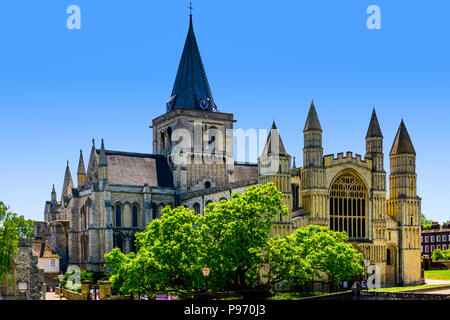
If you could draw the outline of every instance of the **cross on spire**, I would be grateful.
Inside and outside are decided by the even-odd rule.
[[[190,16],[192,16],[192,12],[193,8],[192,6],[192,2],[191,0],[189,6],[190,12]]]

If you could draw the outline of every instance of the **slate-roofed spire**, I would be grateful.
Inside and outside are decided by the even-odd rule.
[[[289,156],[289,155],[286,151],[280,135],[275,123],[275,121],[274,120],[266,142],[262,155],[265,156],[273,155],[278,156]],[[278,144],[278,146],[273,145],[273,143]]]
[[[390,155],[403,154],[412,154],[416,155],[416,153],[405,125],[402,119],[391,149],[390,154]]]
[[[211,111],[216,111],[217,108],[214,102],[201,57],[194,32],[192,20],[192,15],[190,15],[190,21],[189,28],[185,44],[179,65],[171,97],[167,104],[167,112],[176,108],[193,109]]]
[[[296,167],[295,157],[293,157],[293,162],[292,169],[295,169]]]
[[[101,147],[100,152],[99,167],[101,166],[105,166],[109,165],[107,163],[106,153],[104,145],[104,140],[102,139]]]
[[[322,131],[322,130],[313,101],[312,100],[311,104],[306,122],[305,124],[304,131],[317,130]]]
[[[375,110],[375,108],[373,108],[373,110],[370,122],[366,136],[366,138],[373,137],[383,137],[379,124]]]

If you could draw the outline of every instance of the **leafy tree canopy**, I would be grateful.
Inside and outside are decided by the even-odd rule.
[[[432,220],[427,219],[425,215],[422,212],[421,214],[421,222],[423,230],[429,230],[431,229],[432,221]]]
[[[284,280],[289,281],[293,280],[295,284],[300,285],[317,278],[323,278],[325,274],[331,283],[336,284],[341,281],[350,279],[355,275],[359,275],[363,274],[363,255],[356,250],[352,244],[348,243],[348,235],[344,232],[338,232],[332,231],[327,227],[311,225],[306,227],[297,229],[295,233],[284,238],[274,237],[270,240],[269,250],[265,254],[265,261],[268,267],[268,271],[266,275],[268,285],[272,285]]]
[[[19,238],[32,238],[34,234],[34,222],[31,220],[26,220],[23,216],[19,216],[15,213],[10,212],[8,207],[4,203],[0,201],[0,276],[10,271],[12,266],[12,259],[17,255]]]

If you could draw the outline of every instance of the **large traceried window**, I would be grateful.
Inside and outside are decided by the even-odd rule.
[[[133,205],[132,210],[132,227],[138,227],[138,209],[137,205]]]
[[[366,226],[367,220],[366,216],[367,212],[367,190],[361,181],[354,175],[348,172],[338,177],[333,183],[330,190],[329,200],[330,220],[330,229],[336,231],[342,232],[343,231],[347,232],[349,238],[367,238]]]

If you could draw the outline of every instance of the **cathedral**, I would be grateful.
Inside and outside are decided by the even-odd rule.
[[[51,228],[46,233],[55,235],[54,249],[61,257],[64,270],[76,266],[86,270],[103,271],[105,262],[104,255],[117,246],[125,253],[135,251],[134,241],[136,232],[142,232],[147,224],[161,216],[161,210],[166,206],[185,206],[199,214],[208,203],[228,200],[233,193],[242,193],[250,186],[272,182],[285,196],[288,214],[275,219],[272,234],[287,235],[302,227],[312,224],[327,226],[333,230],[347,232],[350,242],[380,271],[381,285],[414,284],[421,282],[420,224],[421,200],[416,194],[415,149],[402,119],[390,151],[389,196],[386,189],[386,172],[384,168],[383,137],[376,114],[373,110],[366,136],[366,153],[364,157],[348,152],[335,155],[324,155],[322,145],[322,129],[315,105],[311,103],[303,129],[303,167],[297,167],[286,150],[274,121],[257,163],[240,162],[234,161],[233,131],[234,114],[219,111],[213,98],[194,33],[191,14],[188,32],[173,88],[164,113],[152,120],[153,142],[153,153],[134,153],[106,149],[103,139],[98,149],[94,140],[86,167],[81,150],[77,172],[76,187],[67,163],[61,197],[58,202],[54,186],[49,200],[45,204],[43,228]]]

